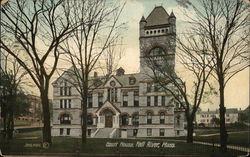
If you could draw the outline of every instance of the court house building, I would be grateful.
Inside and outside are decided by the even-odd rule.
[[[185,136],[184,123],[184,112],[177,103],[173,100],[173,96],[169,93],[165,92],[159,85],[154,82],[151,76],[153,75],[146,63],[145,58],[150,57],[159,58],[163,55],[167,55],[169,58],[168,66],[173,69],[175,65],[175,48],[171,52],[168,48],[167,44],[170,38],[175,37],[176,33],[176,18],[173,12],[169,15],[162,6],[156,6],[146,19],[143,16],[139,22],[140,60],[140,73],[126,74],[123,68],[118,68],[115,74],[104,80],[95,73],[92,77],[92,81],[96,81],[96,87],[90,87],[87,106],[88,107],[87,124],[87,133],[89,137],[98,138],[108,138],[147,137],[158,137],[162,136],[166,137],[181,136]],[[65,71],[53,84],[53,117],[52,136],[81,136],[81,99],[80,95],[73,85],[66,80],[73,76],[69,76]]]

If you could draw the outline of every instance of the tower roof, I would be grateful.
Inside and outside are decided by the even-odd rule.
[[[176,18],[173,12],[173,10],[170,15],[170,17],[172,17]]]
[[[141,22],[146,22],[146,20],[144,16],[143,15],[140,21]]]
[[[162,6],[158,6],[153,9],[153,10],[146,19],[147,23],[146,26],[151,26],[162,25],[167,24],[169,23],[168,18],[169,18],[169,14],[166,11]]]

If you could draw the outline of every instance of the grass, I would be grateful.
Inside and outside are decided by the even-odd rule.
[[[208,128],[204,129],[195,129],[194,131],[198,137],[200,135],[210,134],[219,133],[220,132],[219,128],[215,129],[216,128]],[[246,131],[248,131],[248,128],[233,128],[235,129],[231,128],[229,129],[228,127],[227,131],[230,132]]]
[[[22,120],[15,120],[15,126],[30,126],[32,123],[32,121]]]
[[[237,146],[250,147],[250,138],[249,140],[250,131],[242,130],[237,130],[240,131],[246,131],[244,132],[236,132],[236,130],[232,130],[228,132],[232,132],[229,134],[228,135],[228,144]],[[194,140],[196,141],[200,141],[213,143],[220,143],[220,135],[206,136],[199,136],[201,135],[217,133],[219,133],[219,131],[215,132],[215,130],[210,131],[206,130],[203,131],[205,132],[198,134],[197,133],[195,137],[194,135]],[[166,139],[171,139],[186,140],[186,137],[169,137]]]
[[[248,147],[250,147],[249,138],[249,132],[234,132],[236,133],[229,134],[228,137],[228,144],[233,145]],[[212,136],[198,136],[194,137],[194,140],[200,141],[211,142],[219,143],[220,139],[220,136],[219,135],[216,135]]]
[[[166,154],[171,155],[203,155],[212,154],[213,156],[217,155],[221,155],[219,152],[219,148],[214,147],[195,144],[188,144],[181,142],[168,142],[171,143],[175,143],[176,147],[174,148],[148,148],[144,147],[140,148],[137,147],[133,148],[123,148],[125,147],[108,148],[105,146],[107,142],[119,142],[134,143],[134,144],[138,141],[147,141],[158,142],[169,141],[166,139],[161,139],[158,141],[154,141],[149,139],[145,140],[129,139],[88,139],[87,142],[86,149],[81,148],[81,139],[77,138],[65,137],[55,137],[51,140],[53,140],[53,145],[48,149],[44,149],[40,147],[41,141],[41,131],[33,131],[29,132],[25,132],[21,133],[15,135],[15,138],[9,141],[3,140],[1,138],[0,145],[1,150],[5,154],[28,154],[37,153],[41,154],[46,153],[74,153],[78,152],[82,153],[99,154],[142,154],[152,155],[154,154],[162,155]],[[238,155],[245,154],[240,152],[229,150],[226,156],[233,155]],[[36,139],[22,139],[24,138],[28,138],[30,137],[39,137]]]

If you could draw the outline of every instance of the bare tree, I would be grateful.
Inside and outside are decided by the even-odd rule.
[[[117,70],[119,62],[123,55],[122,40],[118,44],[119,40],[116,40],[112,45],[111,43],[103,53],[101,56],[101,61],[99,62],[100,68],[105,76],[107,80],[116,70]]]
[[[225,115],[226,109],[224,99],[225,101],[224,92],[225,88],[230,79],[243,70],[249,67],[249,52],[248,48],[250,31],[249,33],[249,5],[242,0],[201,0],[197,6],[198,7],[193,6],[196,13],[196,17],[191,19],[192,29],[193,33],[203,35],[205,39],[209,41],[209,57],[211,58],[213,74],[214,78],[218,81],[220,100],[219,98],[220,118],[220,137],[221,151],[225,152],[227,148],[227,135],[225,123]]]
[[[21,92],[20,87],[21,83],[23,83],[23,79],[26,73],[18,63],[17,61],[13,59],[13,57],[8,54],[4,54],[2,51],[2,56],[4,61],[4,65],[0,67],[1,79],[0,77],[1,95],[1,102],[2,112],[1,114],[3,118],[3,129],[5,134],[7,138],[8,139],[12,139],[13,135],[14,127],[14,117],[15,111],[19,102],[17,100],[18,95]]]
[[[72,31],[77,28],[79,24],[77,24],[70,20],[71,9],[69,5],[69,1],[61,0],[53,1],[55,0],[27,1],[14,0],[4,4],[1,9],[2,16],[1,25],[3,30],[1,32],[4,37],[0,39],[1,48],[14,57],[17,61],[29,75],[39,90],[42,104],[44,125],[43,128],[43,142],[51,143],[51,134],[50,117],[48,93],[50,80],[56,69],[58,62],[60,53],[58,51],[58,47],[62,41],[69,36]],[[10,43],[14,43],[20,49],[22,49],[21,53],[18,57],[10,47]]]
[[[77,21],[81,20],[84,24],[74,31],[72,36],[64,42],[64,46],[60,47],[66,55],[72,66],[67,72],[71,77],[70,83],[75,86],[80,95],[82,100],[81,105],[82,112],[81,117],[82,140],[83,148],[86,143],[87,119],[87,98],[89,93],[89,89],[98,86],[98,82],[93,81],[89,82],[93,78],[90,78],[90,73],[96,70],[96,65],[104,51],[112,46],[118,38],[120,34],[120,29],[123,25],[119,25],[118,20],[125,4],[119,5],[113,3],[109,1],[103,0],[88,0],[84,1],[72,1],[72,5],[74,9],[74,13],[71,19]]]
[[[148,54],[146,61],[146,63],[153,75],[148,71],[150,77],[154,80],[155,86],[159,86],[164,92],[171,94],[175,103],[179,104],[180,108],[184,109],[185,115],[187,122],[187,142],[192,144],[193,140],[193,125],[196,113],[199,108],[205,94],[207,94],[210,90],[208,82],[207,82],[212,70],[210,68],[210,62],[206,56],[208,52],[207,45],[207,41],[201,36],[182,35],[182,40],[177,39],[177,47],[178,49],[176,54],[170,53],[174,51],[176,46],[175,42],[167,41],[168,49],[163,49],[157,53],[152,54],[154,50],[154,46],[147,54]],[[192,78],[192,81],[184,82],[188,78],[178,76],[175,71],[174,64],[174,59],[176,58],[171,55],[177,55],[177,59],[183,66],[189,78]],[[175,41],[176,39],[171,40]]]

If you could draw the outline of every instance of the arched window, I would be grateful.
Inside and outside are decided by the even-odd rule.
[[[65,113],[66,114],[63,114],[60,118],[60,124],[71,124],[71,119],[70,115]]]
[[[156,47],[152,49],[151,49],[149,53],[149,55],[154,56],[159,55],[163,55],[165,53],[163,49],[160,47]]]
[[[136,114],[133,114],[132,119],[132,124],[137,126],[138,124],[139,126],[139,116],[136,112]]]
[[[162,112],[160,114],[160,124],[164,124],[165,122],[165,114],[166,113]]]
[[[87,118],[87,125],[93,125],[93,117],[90,115],[88,115]]]
[[[152,114],[153,113],[149,112],[147,114],[147,124],[152,124]]]

